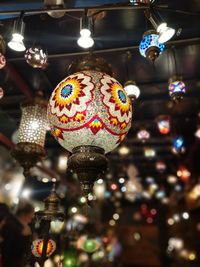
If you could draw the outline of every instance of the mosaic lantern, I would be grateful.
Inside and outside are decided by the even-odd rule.
[[[140,54],[144,57],[148,58],[149,60],[153,62],[157,59],[160,54],[162,54],[165,49],[165,45],[160,43],[159,42],[159,35],[154,31],[150,30],[145,33],[141,42],[140,43],[139,48]]]
[[[47,103],[42,97],[42,93],[39,91],[35,98],[26,100],[22,103],[21,107],[22,111],[22,115],[19,128],[19,140],[12,154],[16,160],[18,160],[21,165],[24,169],[25,174],[32,167],[45,156],[44,146],[47,127],[48,126],[46,112]]]
[[[42,257],[43,247],[43,243],[44,243],[43,239],[36,239],[38,240],[34,240],[32,244],[32,253],[35,257],[39,258]],[[50,257],[54,252],[56,248],[56,243],[52,240],[51,239],[48,241],[46,253],[46,257]]]
[[[186,91],[186,86],[184,82],[182,81],[180,77],[175,76],[169,79],[169,94],[172,99],[172,100],[177,101],[181,100],[183,97]]]
[[[4,68],[6,64],[6,60],[5,56],[1,53],[0,54],[0,69]]]
[[[120,83],[106,73],[111,73],[110,69],[102,59],[89,57],[81,61],[77,67],[80,71],[73,74],[61,81],[52,93],[48,107],[48,115],[52,133],[59,143],[72,154],[68,161],[68,167],[76,172],[80,180],[85,184],[89,181],[97,179],[99,174],[106,169],[107,161],[104,154],[109,152],[119,145],[126,135],[131,126],[132,114],[132,109],[131,102],[125,91]]]
[[[183,153],[185,151],[184,142],[185,144],[183,137],[180,136],[175,138],[172,140],[172,151],[175,153]]]
[[[170,131],[170,126],[171,128],[170,121],[170,117],[166,115],[162,115],[158,117],[156,121],[157,122],[157,126],[160,133],[164,135],[169,133]]]
[[[144,142],[150,138],[150,132],[145,129],[142,129],[138,131],[137,134],[137,138],[143,142]]]
[[[37,46],[36,47],[32,47],[27,50],[25,54],[25,58],[27,63],[34,68],[41,68],[43,69],[47,67],[47,54],[41,47]]]

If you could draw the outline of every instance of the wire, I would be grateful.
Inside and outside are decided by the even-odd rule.
[[[182,10],[178,10],[170,8],[161,7],[157,7],[156,4],[154,7],[157,9],[168,11],[176,13],[178,13],[186,15],[200,16],[200,12],[193,12]]]

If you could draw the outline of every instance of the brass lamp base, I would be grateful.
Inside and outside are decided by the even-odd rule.
[[[26,142],[22,142],[17,144],[11,154],[19,163],[23,168],[24,170],[24,175],[26,176],[29,172],[30,168],[36,165],[36,163],[40,161],[44,158],[45,158],[45,151],[43,147],[39,145],[32,143]]]
[[[103,175],[107,168],[107,159],[105,155],[104,149],[94,146],[80,146],[75,148],[74,148],[70,157],[68,161],[68,168],[76,173],[80,182],[82,186],[83,193],[86,195],[91,192],[92,192],[93,186],[94,181],[98,179]]]

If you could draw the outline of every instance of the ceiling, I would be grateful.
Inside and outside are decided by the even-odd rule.
[[[45,14],[33,15],[25,14],[24,20],[26,25],[25,34],[25,43],[28,48],[37,42],[47,49],[49,56],[49,64],[46,70],[33,69],[25,61],[22,53],[13,52],[8,47],[6,56],[8,63],[7,68],[1,72],[1,83],[5,91],[5,96],[1,101],[2,116],[8,122],[1,124],[1,132],[10,138],[12,133],[18,126],[20,118],[20,110],[19,103],[28,90],[33,93],[39,89],[43,89],[48,98],[53,89],[67,74],[68,67],[72,61],[84,51],[78,47],[76,42],[79,34],[79,19],[83,13],[76,11],[77,7],[106,6],[115,8],[123,5],[127,7],[119,10],[108,10],[105,17],[101,20],[96,20],[93,34],[95,41],[94,50],[107,59],[112,65],[115,77],[123,84],[128,78],[136,81],[141,90],[141,96],[133,105],[134,112],[132,128],[125,143],[130,145],[132,153],[122,160],[134,162],[140,167],[147,165],[151,168],[155,164],[143,157],[143,149],[144,145],[137,140],[136,133],[139,129],[144,127],[151,132],[151,137],[145,145],[154,147],[157,151],[157,159],[162,159],[171,162],[175,156],[170,152],[171,136],[161,136],[156,127],[155,120],[158,115],[167,114],[172,115],[174,134],[184,135],[189,149],[194,140],[193,135],[198,121],[200,82],[199,78],[200,60],[198,56],[200,52],[199,38],[199,18],[196,13],[200,11],[200,3],[196,1],[156,1],[157,9],[160,15],[167,21],[170,26],[175,28],[180,33],[167,46],[166,51],[153,64],[139,54],[138,45],[144,32],[152,28],[145,18],[143,9],[128,8],[127,1],[66,1],[66,8],[74,8],[73,12],[66,12],[65,16],[59,19],[54,19]],[[42,1],[35,1],[31,3],[27,1],[4,1],[0,3],[1,8],[0,17],[2,25],[1,30],[6,40],[9,40],[13,23],[13,18],[5,18],[10,16],[9,11],[43,9]],[[183,77],[187,87],[187,93],[183,101],[174,107],[171,101],[167,91],[168,79],[176,72]],[[47,140],[47,150],[60,150],[59,145],[48,135]],[[117,151],[109,156],[120,169],[119,159]],[[131,51],[131,59],[127,62],[127,51]],[[22,83],[15,77],[16,73],[20,78]],[[176,68],[175,70],[174,54],[176,59]],[[129,77],[127,77],[127,65],[128,67]],[[28,89],[23,91],[21,87]]]

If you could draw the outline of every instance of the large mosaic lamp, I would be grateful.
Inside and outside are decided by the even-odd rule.
[[[109,65],[101,58],[97,58],[92,55],[89,55],[81,61],[73,65],[71,69],[74,73],[61,81],[52,93],[48,106],[48,116],[52,133],[59,143],[72,154],[68,161],[68,167],[77,173],[78,177],[82,184],[85,191],[90,191],[94,181],[101,176],[107,167],[107,161],[105,154],[111,151],[118,146],[125,137],[131,126],[132,114],[131,102],[122,86],[117,80],[110,76],[112,72]]]
[[[44,158],[45,154],[44,146],[46,133],[48,124],[47,123],[47,117],[46,113],[47,107],[47,103],[45,99],[43,99],[41,90],[37,94],[33,99],[27,99],[21,104],[22,115],[19,128],[19,138],[18,142],[16,146],[12,152],[12,154],[16,160],[20,163],[24,170],[25,175],[27,175],[29,169],[35,165],[36,163]]]

